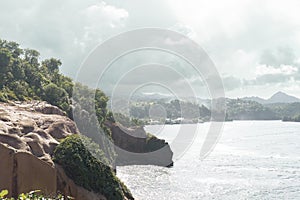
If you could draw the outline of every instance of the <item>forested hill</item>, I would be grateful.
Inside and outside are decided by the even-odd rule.
[[[71,105],[71,98],[73,93],[73,89],[76,88],[75,92],[84,94],[82,95],[74,95],[79,99],[72,99],[76,101],[86,101],[86,105],[84,109],[88,111],[91,109],[91,105],[95,104],[97,109],[96,114],[99,121],[102,124],[110,113],[107,111],[106,106],[108,99],[102,91],[98,90],[93,90],[78,83],[74,86],[72,79],[60,73],[59,69],[62,63],[59,59],[52,58],[39,61],[40,52],[30,49],[22,49],[18,43],[0,39],[0,101],[5,102],[10,101],[8,100],[18,101],[39,100],[46,101],[51,104],[57,106],[67,113],[70,118],[72,118]],[[92,95],[93,97],[93,104],[90,103],[91,99],[84,99]]]
[[[226,113],[229,119],[238,120],[273,120],[280,119],[278,115],[271,109],[261,104],[254,101],[250,101],[239,99],[226,99]]]
[[[296,121],[300,119],[300,103],[281,103],[265,104],[261,104],[255,101],[250,100],[246,100],[238,98],[237,99],[233,99],[225,98],[226,120],[277,120]],[[171,120],[175,120],[182,117],[182,113],[191,118],[185,118],[187,122],[192,123],[196,123],[199,119],[202,121],[206,121],[210,120],[212,111],[210,105],[209,100],[207,100],[206,105],[193,103],[187,101],[181,100],[162,101],[161,99],[153,99],[150,101],[141,101],[131,102],[129,111],[129,118],[133,118],[138,119],[144,122],[144,123],[148,123],[154,120],[158,120],[160,123],[164,123],[164,119],[160,118],[152,118],[149,116],[150,110],[158,106],[165,108],[166,115],[167,119]],[[118,112],[125,114],[125,112],[121,110]],[[215,112],[219,112],[216,109]]]
[[[226,99],[226,111],[228,118],[236,120],[273,120],[296,121],[300,121],[300,102],[288,103],[277,103],[265,104],[261,104],[255,101],[252,101],[240,99]]]
[[[104,125],[105,120],[113,121],[112,115],[106,108],[108,99],[103,92],[98,89],[94,90],[91,89],[78,83],[74,86],[72,79],[60,73],[59,69],[62,64],[60,60],[53,58],[47,59],[40,61],[39,58],[40,53],[38,51],[30,49],[22,49],[18,43],[4,40],[0,40],[0,101],[4,102],[13,101],[26,101],[35,100],[46,101],[51,104],[57,106],[61,109],[73,120],[73,113],[78,113],[78,118],[84,118],[84,120],[79,120],[78,127],[81,133],[91,138],[95,141],[100,144],[102,149],[106,152],[110,160],[114,159],[114,152],[99,135],[99,129],[100,127],[109,138],[111,134],[109,128]],[[71,98],[74,92],[76,92],[75,98]]]
[[[30,49],[21,49],[18,43],[0,39],[0,101],[17,100],[23,101],[30,100],[44,100],[63,109],[64,111],[69,112],[70,98],[72,94],[73,83],[71,79],[59,73],[59,68],[62,64],[60,60],[52,58],[41,61],[39,61],[39,57],[40,53],[38,51]]]

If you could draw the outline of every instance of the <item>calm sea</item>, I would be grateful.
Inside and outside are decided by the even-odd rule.
[[[129,188],[137,199],[144,200],[173,199],[171,200],[182,199],[226,199],[230,200],[241,199],[300,199],[300,123],[273,121],[235,121],[224,123],[222,134],[218,143],[210,155],[203,160],[199,160],[200,149],[205,135],[210,124],[206,123],[195,125],[176,125],[154,126],[147,126],[146,130],[155,134],[171,143],[176,135],[176,131],[182,126],[198,126],[197,136],[189,150],[181,157],[175,161],[174,167],[170,168],[166,168],[154,166],[126,166],[117,168],[117,175]],[[190,133],[186,133],[188,138]]]

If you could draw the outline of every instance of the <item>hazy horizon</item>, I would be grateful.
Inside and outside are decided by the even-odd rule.
[[[270,96],[266,98],[265,98],[258,96],[245,96],[233,97],[231,98],[237,98],[252,97],[258,97],[264,99],[268,99],[272,97],[274,95],[278,93],[284,93],[288,95],[293,96],[297,98],[300,98],[300,97],[292,95],[289,94],[282,91],[278,91],[276,92]],[[166,96],[169,96],[163,93],[155,92],[151,92],[153,93],[142,93],[145,95],[157,95],[155,94],[159,95],[164,96],[168,97]],[[199,98],[203,98],[200,96],[196,97]],[[230,98],[232,97],[227,96],[225,97]]]

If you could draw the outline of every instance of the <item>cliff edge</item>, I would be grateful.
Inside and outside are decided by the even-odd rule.
[[[75,184],[74,181],[67,176],[64,169],[52,160],[52,156],[57,145],[59,145],[60,141],[68,136],[74,135],[79,133],[75,123],[70,119],[58,108],[44,102],[35,101],[27,103],[16,102],[12,103],[0,103],[0,155],[1,159],[0,166],[0,189],[8,189],[10,197],[16,197],[19,193],[27,192],[38,189],[49,195],[57,194],[57,192],[82,200],[97,200],[108,199],[102,194],[96,193],[88,190]],[[134,199],[131,195],[124,191],[124,199]]]
[[[107,125],[111,130],[112,134],[112,138],[116,147],[117,158],[116,159],[116,166],[129,165],[156,165],[160,166],[169,167],[173,166],[173,153],[168,143],[164,140],[158,138],[151,134],[146,132],[143,127],[139,127],[129,128],[125,127],[120,124],[116,123],[107,123]]]

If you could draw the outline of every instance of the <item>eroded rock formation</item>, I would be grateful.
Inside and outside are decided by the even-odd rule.
[[[67,117],[61,110],[56,107],[43,102],[33,102],[29,103],[0,103],[0,156],[1,160],[0,165],[0,189],[9,189],[9,196],[15,196],[23,192],[27,192],[38,189],[49,195],[61,192],[62,194],[71,196],[76,199],[85,200],[96,199],[94,200],[106,199],[103,195],[94,193],[76,185],[71,179],[66,176],[62,168],[51,160],[51,156],[60,139],[72,134],[78,134],[78,130],[74,122]]]

